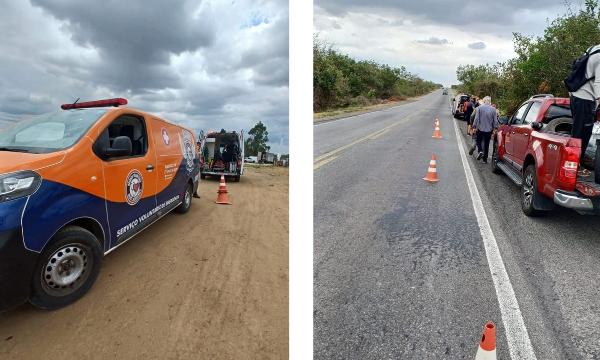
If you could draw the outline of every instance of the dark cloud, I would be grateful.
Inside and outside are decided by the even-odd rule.
[[[565,0],[533,0],[529,1],[515,0],[498,1],[492,0],[485,0],[474,3],[462,3],[453,1],[437,0],[404,1],[390,0],[375,0],[371,1],[359,0],[315,0],[315,6],[332,16],[342,17],[351,12],[393,15],[400,17],[407,15],[417,22],[425,22],[442,25],[446,24],[457,25],[464,28],[471,27],[473,31],[486,31],[486,29],[505,29],[507,34],[511,35],[510,25],[518,24],[527,26],[519,15],[519,11],[535,11],[542,21],[549,17],[565,11]],[[527,29],[521,27],[517,30]]]
[[[476,42],[468,44],[468,47],[475,50],[481,50],[486,48],[486,44],[483,42]]]
[[[264,121],[272,135],[273,149],[287,153],[288,135],[288,9],[286,1],[249,0],[245,1],[161,0],[96,1],[92,0],[32,0],[19,2],[7,2],[0,13],[0,90],[0,127],[28,114],[37,114],[57,109],[59,105],[79,97],[83,100],[122,96],[128,98],[130,105],[163,116],[167,119],[200,130],[211,128],[242,129],[249,130],[257,121]]]
[[[69,0],[56,1],[50,0],[32,0],[33,5],[38,6],[54,17],[65,22],[65,29],[75,43],[83,47],[91,47],[98,51],[101,61],[90,69],[92,73],[105,75],[95,80],[119,90],[129,89],[138,90],[181,86],[176,74],[169,67],[171,55],[176,55],[211,45],[216,30],[212,21],[213,17],[206,11],[196,14],[200,3],[181,0],[172,0],[167,3],[161,0],[141,1],[114,1],[110,2]]]
[[[444,38],[430,37],[429,39],[421,40],[416,40],[417,43],[427,44],[434,45],[443,45],[450,44],[449,40],[448,40]]]

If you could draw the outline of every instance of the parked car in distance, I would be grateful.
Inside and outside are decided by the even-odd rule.
[[[581,213],[592,214],[600,214],[600,185],[595,181],[600,181],[600,176],[595,175],[583,177],[578,174],[581,150],[581,140],[571,137],[572,122],[569,98],[558,98],[548,94],[540,94],[532,97],[523,103],[511,117],[501,117],[499,130],[494,138],[491,166],[494,173],[504,173],[521,188],[521,206],[524,213],[529,216],[541,215],[544,211],[551,210],[557,205],[573,209]],[[599,163],[600,157],[595,156],[596,169],[600,169]]]
[[[0,288],[0,312],[27,301],[39,308],[54,309],[65,306],[79,299],[91,288],[99,273],[103,256],[115,249],[171,211],[185,213],[191,208],[192,194],[197,190],[199,170],[192,131],[142,111],[122,106],[128,104],[126,99],[118,98],[62,105],[62,111],[44,114],[22,121],[0,131]]]
[[[463,104],[467,101],[472,97],[468,94],[458,94],[454,99],[453,97],[452,112],[453,116],[457,119],[464,119]]]
[[[257,157],[255,156],[249,156],[244,158],[244,162],[249,163],[257,163]]]
[[[443,95],[447,95],[448,94],[448,90],[445,88],[444,88],[442,93]]]

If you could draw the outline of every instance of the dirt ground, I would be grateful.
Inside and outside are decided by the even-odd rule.
[[[169,214],[106,257],[98,279],[89,293],[76,303],[56,311],[40,311],[27,304],[0,315],[0,359],[254,359],[288,359],[288,168],[249,167],[239,183],[229,182],[228,189],[232,206],[214,205],[219,180],[202,180],[200,186],[201,199],[194,199],[190,212],[184,215]]]

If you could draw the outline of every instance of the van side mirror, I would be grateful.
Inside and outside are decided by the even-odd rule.
[[[111,157],[130,156],[132,153],[132,143],[130,138],[126,136],[119,136],[114,139],[112,147],[106,148],[103,149],[103,155],[107,157],[107,158]]]
[[[508,124],[509,120],[509,117],[507,116],[500,116],[499,119],[499,123],[504,125]]]
[[[531,125],[532,129],[536,130],[537,131],[541,130],[543,126],[543,123],[539,122],[533,122]]]

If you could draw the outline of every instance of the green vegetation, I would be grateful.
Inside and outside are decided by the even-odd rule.
[[[562,82],[570,72],[573,60],[582,55],[587,48],[600,43],[600,13],[597,0],[586,0],[584,8],[576,13],[569,9],[566,14],[552,21],[545,30],[544,35],[539,37],[527,37],[515,32],[513,42],[517,56],[505,62],[492,65],[462,65],[457,68],[457,78],[461,83],[458,87],[459,91],[481,96],[490,95],[493,102],[497,103],[503,113],[512,113],[520,103],[534,94],[541,93],[551,93],[557,96],[568,96],[568,92]]]
[[[245,156],[256,156],[260,152],[266,152],[271,148],[265,144],[268,142],[268,132],[266,127],[260,120],[248,133],[248,137],[244,143],[244,150]]]
[[[417,76],[410,73],[403,67],[394,68],[371,61],[357,61],[333,49],[331,45],[321,41],[315,35],[313,45],[313,109],[315,113],[330,109],[344,108],[351,106],[366,106],[379,103],[383,100],[401,100],[407,97],[421,95],[442,86],[432,82],[423,80]]]

